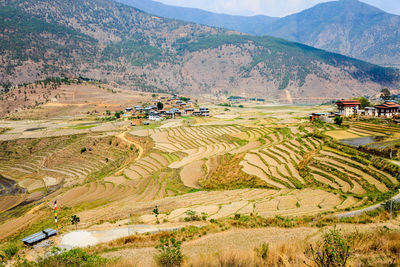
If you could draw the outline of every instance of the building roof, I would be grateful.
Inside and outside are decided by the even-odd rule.
[[[360,105],[360,102],[357,100],[340,100],[336,102],[336,104],[349,105]]]
[[[26,244],[30,244],[30,245],[41,241],[49,237],[57,234],[57,231],[53,229],[49,228],[47,229],[46,229],[41,232],[36,233],[21,240],[22,241]]]
[[[400,105],[394,102],[386,102],[383,104],[375,106],[375,108],[380,109],[396,108],[400,108]]]

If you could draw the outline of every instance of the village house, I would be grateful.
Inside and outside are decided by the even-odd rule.
[[[367,116],[371,116],[369,117],[376,116],[376,109],[373,107],[365,107],[365,114],[363,115]]]
[[[348,117],[353,115],[357,115],[359,112],[360,102],[357,100],[339,100],[341,101],[337,101],[336,104],[338,108],[338,112],[341,116]]]
[[[151,111],[150,113],[149,111],[149,117],[148,119],[152,121],[160,121],[161,119],[160,113],[159,113],[155,111]]]
[[[186,114],[193,114],[194,110],[193,108],[187,108],[184,110]]]
[[[310,121],[320,120],[321,121],[329,123],[333,123],[334,121],[335,114],[331,113],[313,113],[309,115],[310,119]]]
[[[210,115],[209,112],[209,108],[204,107],[200,107],[200,112],[202,116],[209,116]]]
[[[400,105],[394,102],[393,102],[388,101],[380,105],[377,105],[375,106],[376,112],[375,111],[376,116],[381,117],[392,117],[396,115],[399,115],[399,111]]]

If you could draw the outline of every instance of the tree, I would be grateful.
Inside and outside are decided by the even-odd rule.
[[[360,103],[360,108],[363,109],[366,107],[372,106],[371,105],[371,104],[369,100],[368,99],[364,97],[361,97],[357,99]]]
[[[380,97],[384,100],[389,100],[391,96],[391,94],[389,90],[390,89],[385,88],[381,90],[381,95]]]
[[[77,227],[80,221],[80,218],[76,215],[72,215],[70,220],[72,225],[75,225],[76,227],[77,230]]]
[[[105,112],[107,116],[108,114],[108,116],[112,114],[111,113],[110,110],[106,110]]]
[[[162,102],[158,102],[157,104],[157,108],[158,110],[162,110],[164,106]]]
[[[336,124],[340,126],[341,124],[342,126],[343,121],[343,117],[337,116],[334,118],[335,124]]]
[[[159,212],[157,204],[153,210],[154,215],[155,214],[157,224],[159,224],[159,219],[158,218]]]
[[[122,112],[121,111],[119,112],[115,112],[115,118],[119,119],[121,116]]]
[[[4,92],[9,92],[12,86],[12,83],[8,81],[7,82],[0,84],[4,89]]]

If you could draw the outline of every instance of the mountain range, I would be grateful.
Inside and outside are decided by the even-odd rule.
[[[233,30],[254,35],[268,35],[293,41],[367,61],[377,64],[389,66],[400,66],[400,16],[387,13],[375,7],[356,0],[341,0],[322,3],[298,13],[281,18],[262,16],[234,16],[209,12],[198,9],[170,6],[150,0],[117,0],[123,3],[136,7],[149,13],[165,17]]]
[[[52,76],[74,75],[97,79],[120,86],[137,90],[157,92],[177,92],[187,94],[221,97],[235,95],[293,102],[319,102],[340,97],[352,97],[362,95],[374,95],[383,87],[395,88],[400,82],[400,72],[395,69],[382,67],[341,55],[324,51],[305,45],[267,36],[253,36],[223,29],[170,19],[148,14],[138,9],[110,0],[20,0],[16,1],[0,0],[0,82],[24,83]]]

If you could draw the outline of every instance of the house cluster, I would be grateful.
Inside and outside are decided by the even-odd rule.
[[[383,117],[390,118],[394,116],[398,116],[400,113],[400,105],[397,103],[391,101],[387,101],[382,104],[376,105],[373,107],[365,107],[365,109],[360,109],[360,102],[356,100],[341,100],[336,102],[338,109],[338,115],[344,116],[346,117],[356,115],[362,115],[372,117]]]
[[[400,116],[400,105],[397,103],[391,101],[387,101],[382,104],[376,105],[373,107],[365,107],[365,109],[360,109],[361,103],[357,100],[341,100],[336,102],[337,107],[339,112],[331,113],[314,113],[310,114],[310,121],[317,119],[327,122],[332,122],[335,116],[349,117],[357,115],[372,117],[380,117],[391,118],[394,116]]]
[[[154,105],[142,106],[135,106],[134,108],[128,107],[125,110],[125,114],[128,116],[132,116],[146,118],[151,121],[159,121],[164,119],[168,119],[175,118],[181,116],[201,116],[206,117],[210,116],[210,112],[208,108],[202,107],[197,110],[195,110],[193,103],[190,99],[173,94],[170,98],[162,96],[157,99],[153,99]],[[157,103],[162,103],[162,109],[158,109]]]

